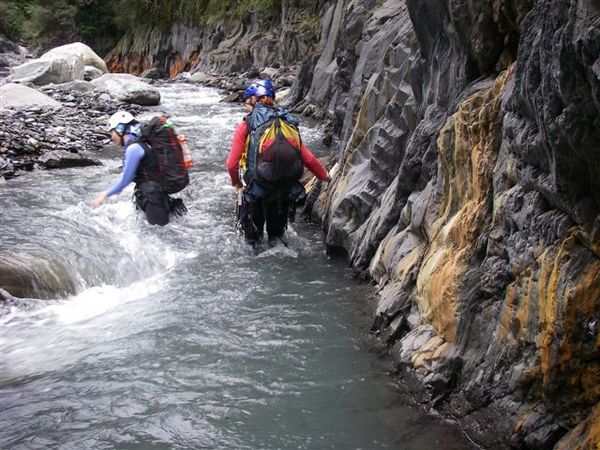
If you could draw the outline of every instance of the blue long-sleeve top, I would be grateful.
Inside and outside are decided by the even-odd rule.
[[[119,193],[133,181],[140,162],[145,153],[144,149],[140,144],[136,143],[129,145],[126,144],[134,137],[128,133],[124,139],[126,148],[122,172],[120,180],[109,189],[105,194],[109,197]]]

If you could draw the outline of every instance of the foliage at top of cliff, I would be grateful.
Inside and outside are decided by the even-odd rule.
[[[139,27],[151,27],[166,28],[176,22],[200,25],[211,24],[225,19],[234,20],[256,20],[268,23],[278,20],[289,8],[303,9],[312,14],[318,13],[325,0],[6,0],[0,3],[0,31],[13,40],[23,43],[34,52],[44,51],[55,46],[77,41],[82,41],[101,54],[107,52],[116,45],[121,36]]]
[[[263,22],[271,22],[278,19],[290,7],[298,8],[317,9],[322,2],[313,0],[115,0],[116,3],[124,3],[128,5],[127,13],[118,14],[116,21],[124,27],[132,27],[141,23],[154,26],[168,26],[177,21],[192,24],[209,24],[226,18],[243,20],[251,14]]]

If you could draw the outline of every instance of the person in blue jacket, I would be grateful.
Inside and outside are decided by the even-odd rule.
[[[169,221],[169,213],[183,214],[186,210],[181,199],[172,199],[163,189],[154,176],[157,170],[157,164],[155,155],[137,142],[141,134],[142,124],[138,122],[132,114],[126,111],[118,111],[110,117],[108,127],[110,133],[111,141],[116,145],[123,147],[125,151],[123,168],[120,180],[107,190],[92,201],[91,208],[96,208],[103,204],[108,198],[119,193],[132,182],[136,183],[134,193],[136,206],[144,212],[148,221],[152,225],[165,226]]]

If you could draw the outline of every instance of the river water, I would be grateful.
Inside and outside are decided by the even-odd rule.
[[[73,278],[78,293],[63,299],[22,301],[0,317],[0,449],[459,449],[474,448],[455,425],[428,415],[409,404],[383,362],[368,348],[368,290],[344,276],[344,263],[327,259],[317,226],[297,222],[287,232],[288,247],[276,246],[256,256],[235,232],[233,224],[233,193],[224,166],[232,131],[245,112],[239,105],[219,103],[219,93],[213,89],[172,84],[161,87],[163,99],[159,110],[169,113],[180,131],[188,136],[195,162],[191,185],[181,194],[190,212],[163,228],[149,226],[133,209],[131,187],[96,210],[90,210],[89,201],[117,180],[120,172],[120,150],[108,147],[100,156],[103,166],[22,175],[0,188],[2,252],[57,260]],[[302,127],[303,139],[319,153],[319,136],[314,128]]]

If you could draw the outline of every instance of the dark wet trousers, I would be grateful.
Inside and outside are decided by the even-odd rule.
[[[148,181],[136,185],[134,192],[135,201],[137,208],[143,211],[149,224],[163,226],[169,223],[170,214],[175,214],[180,215],[184,214],[187,210],[181,199],[177,198],[171,198],[162,188],[159,184],[153,181]]]
[[[251,244],[256,244],[262,239],[265,225],[269,241],[273,241],[282,237],[287,227],[287,222],[289,210],[289,200],[276,199],[270,200],[262,198],[254,200],[245,201],[242,207],[240,220],[246,241]]]

